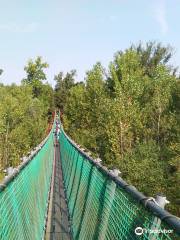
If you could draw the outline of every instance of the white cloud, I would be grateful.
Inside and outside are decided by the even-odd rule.
[[[161,33],[165,35],[166,33],[167,35],[168,30],[169,26],[168,28],[168,23],[166,17],[166,7],[165,0],[156,0],[156,2],[154,6],[154,16],[156,20],[160,27]]]
[[[38,28],[38,24],[36,23],[21,24],[13,23],[6,23],[4,24],[0,24],[0,30],[3,31],[11,32],[16,33],[30,33],[35,32]]]

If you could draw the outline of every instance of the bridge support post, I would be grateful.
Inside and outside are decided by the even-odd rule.
[[[159,233],[158,234],[158,230],[160,230],[161,221],[162,220],[157,217],[155,217],[153,221],[152,226],[150,230],[149,237],[150,240],[156,240]],[[166,204],[170,203],[169,202],[166,198],[166,197],[161,194],[157,194],[155,198],[155,203],[159,206],[164,209]]]

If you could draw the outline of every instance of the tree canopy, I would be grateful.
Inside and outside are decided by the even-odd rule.
[[[25,71],[27,75],[26,78],[23,79],[22,82],[27,85],[31,85],[33,90],[33,93],[34,97],[38,97],[41,93],[43,83],[42,85],[42,83],[45,79],[46,81],[46,75],[44,71],[45,69],[49,67],[48,63],[42,61],[42,59],[39,55],[34,61],[31,59],[29,60],[27,64],[24,68]]]
[[[104,164],[112,168],[117,167],[122,173],[122,177],[148,195],[153,196],[159,192],[163,192],[171,202],[169,208],[174,214],[179,215],[178,208],[179,194],[177,188],[180,175],[178,150],[179,146],[179,78],[174,74],[173,67],[168,64],[172,56],[172,48],[158,43],[150,42],[145,45],[140,44],[136,46],[132,45],[129,49],[117,52],[109,65],[108,69],[104,69],[100,63],[95,64],[91,70],[87,72],[84,85],[74,85],[68,92],[68,97],[64,105],[64,126],[74,140],[92,152],[92,155],[100,157]]]
[[[54,112],[54,101],[53,97],[54,95],[53,88],[47,83],[42,84],[42,81],[46,79],[46,75],[42,70],[47,67],[47,63],[43,63],[42,59],[39,56],[34,63],[31,59],[25,69],[27,72],[27,78],[22,80],[22,85],[18,86],[15,84],[9,85],[11,86],[0,85],[0,175],[2,175],[5,168],[12,166],[17,166],[20,162],[21,157],[28,154],[29,151],[42,141],[46,134],[46,130],[48,125],[48,121],[51,121],[52,115],[53,110]]]
[[[54,97],[55,97],[56,106],[61,109],[62,112],[68,97],[69,91],[71,88],[75,83],[76,70],[71,70],[69,73],[68,71],[64,77],[63,72],[61,72],[56,75],[55,75],[54,79],[56,82],[55,89],[55,93]]]

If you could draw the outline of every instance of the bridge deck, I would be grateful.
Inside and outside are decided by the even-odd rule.
[[[55,146],[55,156],[54,171],[52,179],[50,202],[49,204],[48,219],[46,233],[45,239],[48,240],[69,240],[71,239],[70,228],[68,217],[68,212],[67,205],[65,199],[65,194],[63,186],[63,181],[61,164],[60,157],[59,145]]]

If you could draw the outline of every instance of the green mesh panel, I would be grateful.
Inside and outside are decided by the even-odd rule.
[[[153,213],[149,211],[141,204],[134,200],[132,196],[118,185],[105,174],[104,174],[78,151],[70,142],[66,137],[63,131],[61,131],[60,138],[60,149],[64,181],[68,205],[70,217],[71,217],[73,239],[90,240],[107,239],[112,240],[125,239],[129,240],[144,239],[154,240],[159,239],[163,240],[174,239],[178,239],[178,237],[174,231],[170,233],[165,232],[161,233],[154,232],[160,230],[172,230],[165,223],[160,221]],[[135,235],[135,228],[140,227],[144,229],[143,235]]]
[[[21,170],[19,174],[10,182],[4,190],[0,192],[0,240],[40,240],[44,237],[45,223],[45,219],[47,211],[48,191],[49,193],[52,170],[52,166],[54,157],[53,136],[52,131],[47,141],[40,151],[37,154],[29,163],[25,168]]]

